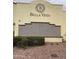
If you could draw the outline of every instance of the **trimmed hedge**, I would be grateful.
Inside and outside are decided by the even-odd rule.
[[[45,43],[44,37],[21,37],[20,36],[12,38],[14,39],[13,42],[13,46],[24,47],[25,48],[27,46],[35,46],[44,45]]]
[[[22,39],[22,40],[17,42],[17,46],[20,47],[24,48],[28,46],[28,39]]]
[[[22,37],[18,37],[20,36],[16,37],[13,37],[13,46],[17,46],[17,43],[21,41],[22,39]]]
[[[44,37],[28,37],[26,38],[30,40],[28,40],[28,45],[31,46],[35,46],[44,45],[45,43]]]

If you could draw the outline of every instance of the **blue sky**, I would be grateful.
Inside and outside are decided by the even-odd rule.
[[[46,0],[49,2],[53,4],[55,3],[60,4],[64,4],[65,2],[65,0]],[[20,2],[24,2],[27,3],[25,2],[29,3],[34,0],[12,0],[15,1]]]
[[[65,11],[66,7],[66,0],[47,0],[49,3],[54,4],[63,4],[64,6],[63,7]],[[34,0],[14,0],[12,1],[18,2],[29,3],[33,1]]]

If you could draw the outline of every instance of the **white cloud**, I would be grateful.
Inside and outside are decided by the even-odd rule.
[[[34,0],[13,0],[14,2],[25,3],[30,3]]]
[[[47,0],[49,3],[54,4],[62,4],[62,1],[58,0]]]
[[[54,4],[62,4],[63,5],[63,9],[66,10],[66,0],[47,0],[49,3]]]

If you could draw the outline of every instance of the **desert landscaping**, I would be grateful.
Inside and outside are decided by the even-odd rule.
[[[14,47],[13,50],[13,59],[66,59],[66,43],[62,43],[64,42],[60,43],[44,43],[46,44],[42,46],[38,46],[30,47],[22,48]]]

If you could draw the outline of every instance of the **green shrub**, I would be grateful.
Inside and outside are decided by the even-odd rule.
[[[31,46],[43,45],[45,44],[45,42],[44,37],[27,37],[28,41],[28,45]]]
[[[26,48],[28,45],[28,39],[23,39],[22,37],[22,40],[17,42],[17,46],[19,47]]]
[[[45,43],[44,37],[23,37],[17,36],[19,37],[14,37],[13,44],[13,46],[22,47],[24,48],[28,46],[33,46],[44,45]]]
[[[22,40],[22,38],[18,36],[19,37],[13,37],[13,46],[17,46],[17,43]]]

